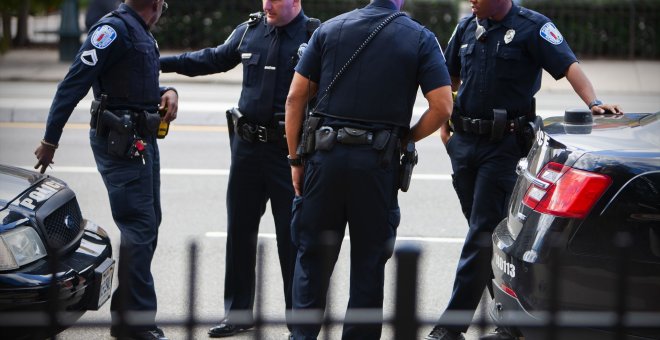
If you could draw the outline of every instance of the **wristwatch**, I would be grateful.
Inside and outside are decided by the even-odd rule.
[[[291,158],[291,156],[287,155],[287,159],[290,166],[302,166],[302,159],[300,156],[296,156],[296,158]]]
[[[594,100],[590,102],[588,106],[590,110],[592,107],[597,106],[603,105],[603,103],[602,101],[598,99],[594,99]]]

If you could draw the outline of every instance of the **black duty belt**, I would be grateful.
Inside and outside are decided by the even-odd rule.
[[[261,143],[278,142],[285,139],[285,132],[283,123],[276,126],[266,126],[248,122],[238,122],[236,129],[236,133],[244,140],[248,142],[263,142]]]
[[[98,112],[93,107],[91,111],[92,114],[90,124],[91,127],[96,129],[97,135],[106,137],[110,130],[124,131],[122,133],[136,134],[141,137],[147,137],[156,135],[161,119],[160,114],[156,112],[125,110],[103,110],[103,112]]]
[[[454,131],[474,134],[479,135],[492,135],[495,124],[495,120],[476,119],[460,116],[453,116],[451,119]],[[528,122],[527,118],[524,116],[506,120],[506,126],[503,133],[514,133],[520,129]]]
[[[322,126],[321,128],[315,131],[315,136],[314,140],[315,146],[315,150],[331,150],[335,143],[350,145],[371,145],[374,149],[379,150],[383,149],[393,133],[393,131],[386,129],[374,131],[361,129],[350,127],[340,127]]]

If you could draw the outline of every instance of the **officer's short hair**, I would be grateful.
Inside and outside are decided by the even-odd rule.
[[[159,0],[125,0],[125,3],[131,7],[135,9],[136,9],[140,10],[150,6],[154,3],[152,2],[161,1]]]

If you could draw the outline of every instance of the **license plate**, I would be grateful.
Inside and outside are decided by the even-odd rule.
[[[112,285],[114,270],[114,266],[115,264],[113,259],[107,259],[106,262],[111,261],[110,265],[102,271],[100,282],[98,303],[97,304],[97,308],[99,308],[110,298],[112,291]]]

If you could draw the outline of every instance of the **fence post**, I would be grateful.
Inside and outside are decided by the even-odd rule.
[[[630,234],[625,232],[621,232],[615,236],[615,244],[618,249],[617,253],[618,257],[618,273],[616,303],[616,323],[615,327],[616,339],[621,340],[626,339],[626,321],[625,319],[627,311],[627,300],[626,295],[628,288],[628,279],[630,260],[630,249],[633,244],[632,238]]]
[[[562,260],[561,255],[562,247],[555,243],[552,246],[551,254],[549,258],[550,263],[550,276],[551,274],[549,285],[549,301],[546,326],[547,328],[546,339],[549,340],[560,339],[559,330],[557,323],[559,308],[559,301],[561,294],[560,279],[562,274],[561,271],[561,262]]]
[[[399,248],[396,253],[397,263],[396,300],[395,320],[394,318],[395,339],[404,340],[413,339],[417,338],[418,322],[416,314],[416,305],[417,293],[416,289],[418,280],[418,263],[420,251],[417,247],[409,246]]]
[[[264,291],[263,287],[264,279],[265,253],[265,246],[263,242],[259,242],[257,246],[257,263],[255,285],[256,283],[255,300],[256,298],[255,314],[256,314],[254,322],[255,328],[254,339],[261,339],[262,337],[263,314],[263,299]],[[285,311],[286,314],[289,311]]]
[[[197,321],[195,316],[195,312],[196,294],[195,294],[197,283],[196,285],[197,275],[197,243],[193,241],[190,245],[189,252],[189,266],[190,270],[189,273],[188,296],[189,303],[188,310],[188,319],[186,323],[187,333],[187,338],[190,340],[194,340],[194,331]]]
[[[49,246],[48,252],[50,255],[49,263],[48,263],[51,274],[48,292],[48,299],[47,303],[48,313],[48,320],[49,324],[46,328],[46,332],[52,340],[56,340],[60,321],[58,315],[60,313],[59,298],[59,290],[60,288],[57,279],[58,266],[60,259],[60,255],[57,250]]]

